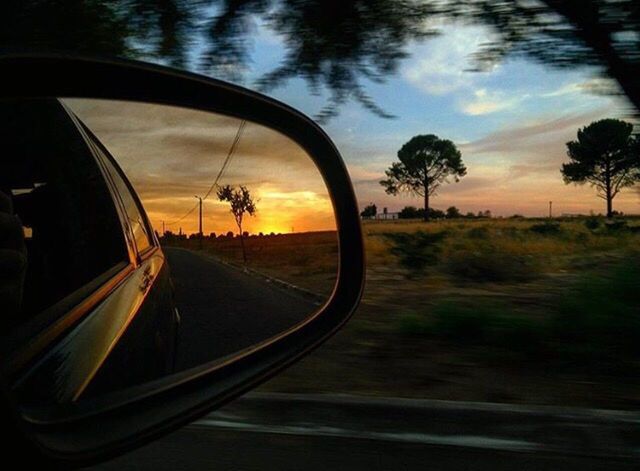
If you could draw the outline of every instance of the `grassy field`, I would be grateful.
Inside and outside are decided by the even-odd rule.
[[[350,323],[315,353],[263,387],[268,390],[348,393],[443,399],[588,406],[610,408],[640,408],[640,232],[640,220],[631,218],[611,226],[596,217],[563,220],[509,219],[418,221],[365,221],[364,228],[367,257],[367,285],[361,306]]]
[[[312,355],[262,387],[268,391],[330,392],[442,399],[566,405],[634,409],[640,406],[640,219],[628,218],[609,225],[597,218],[553,219],[491,219],[423,221],[364,221],[367,262],[367,285],[360,308],[347,326]],[[253,242],[248,264],[273,275],[317,291],[329,289],[335,276],[335,234],[328,233],[282,236],[258,249],[258,241]],[[239,261],[237,240],[229,240],[227,245],[204,247],[222,257]]]

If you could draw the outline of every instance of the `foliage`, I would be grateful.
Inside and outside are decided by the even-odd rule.
[[[425,219],[425,210],[416,208],[412,206],[406,206],[400,211],[398,215],[399,219]],[[428,213],[428,219],[440,219],[445,218],[445,213],[439,209],[429,208]]]
[[[377,212],[377,208],[375,204],[371,203],[372,204],[367,205],[360,214],[361,217],[366,218],[373,218],[376,216]]]
[[[485,239],[489,238],[490,234],[489,230],[486,226],[482,225],[484,226],[473,227],[467,231],[467,237],[471,238],[472,239]]]
[[[471,305],[452,300],[444,300],[439,302],[427,313],[408,312],[402,313],[399,317],[397,325],[399,333],[406,335],[426,336],[431,335],[455,344],[491,346],[522,354],[531,355],[538,353],[543,349],[544,333],[544,325],[525,316],[514,313],[512,307],[506,303],[491,301],[480,301]]]
[[[497,36],[495,40],[483,45],[475,55],[478,70],[488,70],[509,56],[525,56],[545,64],[560,68],[590,67],[600,71],[600,78],[592,82],[587,89],[593,93],[606,94],[618,94],[618,88],[611,78],[617,81],[635,106],[636,110],[640,109],[640,83],[638,72],[640,65],[640,56],[636,53],[640,48],[640,11],[635,0],[545,0],[541,2],[525,2],[517,0],[496,1],[492,0],[465,0],[448,3],[449,15],[468,21],[492,25]]]
[[[195,68],[202,72],[241,82],[250,62],[251,37],[259,20],[284,41],[285,55],[280,65],[260,79],[259,84],[266,92],[293,78],[305,79],[313,91],[327,90],[330,98],[316,117],[325,120],[337,114],[339,106],[353,99],[380,116],[391,116],[377,105],[365,91],[364,81],[383,82],[396,72],[411,43],[437,34],[453,20],[491,26],[497,40],[482,45],[475,57],[477,70],[486,70],[508,56],[527,56],[544,63],[560,67],[598,66],[606,78],[608,73],[618,81],[636,107],[640,107],[639,59],[637,52],[640,48],[640,16],[635,0],[546,0],[539,2],[476,0],[212,0],[62,0],[40,1],[4,0],[0,5],[0,46],[4,50],[60,51],[87,54],[141,57],[177,66],[189,65],[188,53],[197,39],[202,45]],[[598,80],[595,92],[618,93],[609,80]]]
[[[570,294],[561,298],[557,314],[553,318],[550,326],[553,334],[559,341],[559,347],[564,354],[577,359],[602,359],[622,354],[640,355],[640,256],[636,254],[629,257],[607,274],[585,276]]]
[[[397,155],[400,162],[394,162],[389,169],[385,171],[387,179],[380,181],[387,194],[395,195],[404,192],[424,197],[425,201],[425,219],[429,218],[429,196],[433,196],[442,183],[447,182],[449,177],[453,177],[454,181],[458,182],[460,178],[466,175],[466,168],[462,161],[461,154],[452,141],[438,138],[435,134],[415,136],[402,146]]]
[[[242,223],[245,212],[246,213],[252,216],[256,213],[256,208],[255,203],[248,189],[244,186],[240,186],[237,190],[233,187],[229,185],[225,185],[217,191],[217,195],[220,201],[226,201],[230,203],[230,210],[234,216],[237,225],[239,229],[239,234],[242,234]]]
[[[625,121],[614,119],[603,119],[592,123],[578,131],[576,141],[567,142],[567,154],[570,159],[570,163],[564,163],[561,170],[565,183],[590,184],[596,188],[599,197],[607,201],[607,216],[612,217],[612,201],[622,188],[630,186],[640,180],[640,142],[632,135],[633,125]]]
[[[407,311],[399,314],[397,321],[397,328],[400,334],[405,335],[413,335],[420,336],[427,335],[432,333],[432,324],[429,318],[422,314],[412,311]]]
[[[220,201],[227,201],[230,205],[230,210],[233,215],[238,228],[238,233],[240,237],[242,248],[244,261],[247,261],[244,243],[244,233],[242,229],[242,224],[245,213],[253,216],[256,212],[256,207],[249,191],[245,186],[240,186],[238,190],[228,184],[219,188],[217,192],[217,195]]]
[[[561,227],[559,223],[551,221],[545,221],[545,222],[532,225],[529,229],[532,232],[543,235],[556,235],[561,233]]]
[[[584,224],[586,228],[592,231],[593,231],[599,228],[601,224],[600,218],[597,217],[592,215],[585,219]]]
[[[406,206],[400,211],[398,215],[399,219],[415,219],[424,217],[424,209],[418,209],[413,206]]]
[[[500,283],[511,282],[526,282],[538,276],[539,268],[532,257],[524,255],[502,253],[487,243],[480,251],[461,250],[449,255],[446,262],[446,269],[450,274],[468,281],[483,282],[496,282]]]
[[[430,232],[419,231],[414,233],[385,233],[383,236],[392,242],[391,253],[396,256],[403,267],[413,272],[418,272],[437,262],[440,251],[439,243],[446,237],[446,231],[432,233]]]
[[[446,218],[451,219],[463,217],[462,216],[458,207],[452,206],[446,209]]]
[[[615,219],[611,220],[608,220],[605,224],[605,228],[606,226],[607,230],[612,232],[626,230],[628,229],[628,225],[626,220],[622,219]]]

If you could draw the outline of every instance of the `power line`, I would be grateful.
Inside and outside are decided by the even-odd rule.
[[[246,120],[242,120],[240,124],[230,148],[224,162],[213,183],[208,190],[202,200],[206,200],[213,190],[217,185],[224,172],[228,166],[236,149],[244,128],[246,124]],[[200,203],[198,202],[188,211],[184,215],[172,222],[165,223],[166,226],[174,225],[180,222],[193,213]]]
[[[224,163],[215,179],[213,183],[203,198],[205,201],[209,195],[218,184],[218,182],[222,176],[229,164],[240,139],[244,128],[247,121],[243,120],[240,125],[237,132]]]

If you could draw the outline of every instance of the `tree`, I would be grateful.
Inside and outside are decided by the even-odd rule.
[[[446,209],[446,218],[452,219],[454,218],[458,218],[462,216],[459,209],[456,206],[452,206]]]
[[[399,219],[416,219],[424,216],[424,210],[420,210],[413,206],[406,206],[400,211],[398,215]]]
[[[375,204],[371,203],[371,204],[367,205],[360,214],[362,218],[375,218],[375,217],[377,213],[377,208]]]
[[[576,141],[567,142],[567,154],[571,161],[562,165],[561,171],[565,184],[571,183],[582,184],[587,183],[596,188],[599,197],[606,201],[607,209],[607,217],[612,217],[613,213],[612,202],[622,188],[630,186],[640,180],[640,142],[632,135],[633,127],[631,123],[616,119],[603,119],[592,123],[578,131]]]
[[[640,13],[636,0],[545,0],[541,2],[516,0],[260,0],[55,0],[43,1],[3,0],[0,4],[0,45],[4,51],[32,49],[90,54],[130,56],[184,66],[219,77],[238,80],[250,70],[252,39],[258,21],[272,30],[284,42],[284,58],[277,67],[259,78],[259,85],[267,91],[294,78],[306,79],[312,92],[328,91],[327,103],[316,116],[324,121],[337,114],[340,106],[352,99],[380,116],[389,117],[366,92],[365,85],[368,81],[383,82],[396,73],[411,44],[445,30],[450,19],[459,19],[467,23],[491,26],[496,39],[483,44],[477,54],[478,68],[489,67],[510,56],[526,56],[556,67],[598,67],[602,76],[615,78],[636,107],[640,108]],[[192,54],[195,41],[199,44],[199,54]]]
[[[550,66],[561,68],[589,68],[605,80],[596,81],[595,93],[617,94],[616,86],[611,86],[609,78],[614,78],[637,109],[640,108],[640,56],[637,52],[640,46],[640,11],[635,0],[544,0],[540,2],[526,2],[518,0],[463,0],[450,3],[446,15],[457,17],[473,23],[492,25],[497,39],[481,46],[476,55],[478,70],[489,68],[509,56],[526,56]]]
[[[461,153],[450,140],[441,139],[433,134],[415,136],[402,146],[397,155],[400,162],[394,162],[385,173],[388,178],[379,182],[385,189],[386,193],[396,195],[401,192],[407,192],[424,198],[424,217],[425,221],[429,219],[429,198],[434,195],[443,182],[448,182],[448,177],[453,177],[456,183],[466,174],[466,168],[462,162]]]
[[[240,186],[238,190],[229,185],[225,185],[217,191],[217,195],[220,201],[226,201],[230,203],[231,208],[230,210],[233,215],[238,228],[238,233],[240,238],[244,263],[246,263],[247,259],[244,241],[244,234],[242,228],[243,219],[245,214],[246,213],[252,216],[256,213],[256,208],[255,203],[252,198],[249,191],[245,186]]]

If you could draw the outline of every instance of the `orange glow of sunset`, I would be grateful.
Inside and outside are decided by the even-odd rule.
[[[118,162],[136,190],[155,229],[189,234],[198,232],[199,216],[197,196],[203,197],[203,233],[225,234],[229,231],[237,233],[238,229],[228,202],[219,201],[215,191],[222,185],[244,186],[248,189],[257,209],[255,215],[244,214],[242,230],[251,233],[281,233],[335,230],[335,223],[331,201],[319,172],[306,152],[288,138],[263,126],[247,122],[242,128],[240,120],[215,114],[167,106],[99,100],[67,99],[66,103],[96,135]],[[239,134],[239,140],[229,158],[232,143]],[[224,166],[217,186],[213,184]]]

